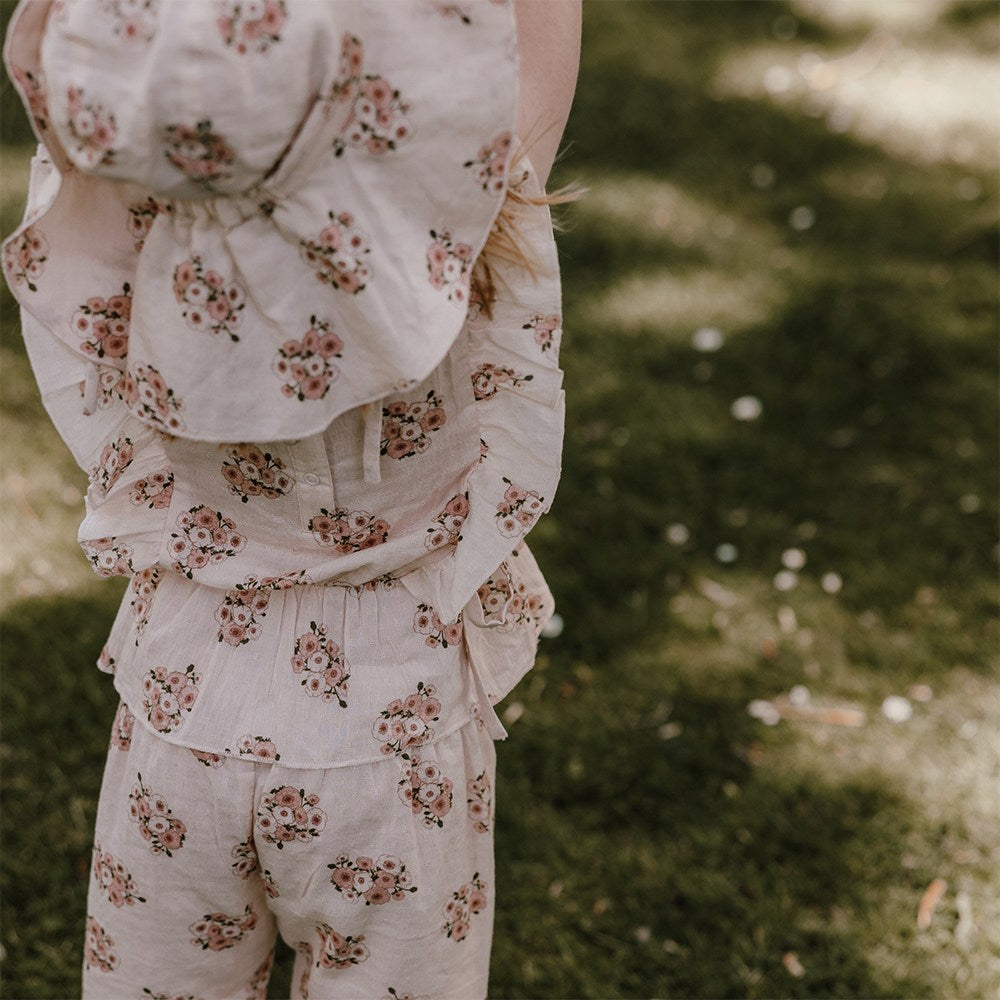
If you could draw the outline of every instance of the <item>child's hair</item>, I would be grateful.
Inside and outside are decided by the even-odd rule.
[[[578,200],[587,192],[577,184],[571,184],[540,196],[529,196],[522,193],[519,185],[513,184],[508,187],[505,198],[485,245],[474,265],[471,277],[471,301],[477,303],[488,318],[492,318],[492,307],[496,302],[498,290],[495,266],[501,264],[523,268],[534,277],[538,264],[525,250],[518,231],[518,217],[523,207],[543,205],[554,206]],[[516,173],[518,162],[523,152],[511,158],[511,174]],[[559,229],[558,223],[554,223],[554,228]]]

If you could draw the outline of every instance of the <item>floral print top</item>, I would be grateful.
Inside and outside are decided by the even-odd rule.
[[[79,541],[98,575],[132,577],[102,661],[138,720],[166,738],[206,753],[245,756],[260,746],[292,766],[326,767],[378,758],[408,740],[433,741],[477,715],[498,735],[503,731],[490,707],[528,668],[552,600],[522,540],[554,499],[563,426],[558,263],[547,208],[527,204],[517,222],[534,274],[499,262],[494,269],[500,295],[489,316],[470,296],[470,273],[510,185],[529,197],[541,193],[528,159],[511,160],[517,65],[512,5],[490,0],[464,5],[468,18],[446,17],[438,4],[287,0],[259,22],[220,12],[228,3],[146,5],[141,23],[121,22],[120,7],[93,0],[21,4],[10,31],[7,59],[40,138],[24,221],[3,246],[3,271],[22,308],[23,333],[46,408],[91,482]],[[394,709],[416,691],[432,692],[436,715]],[[199,92],[173,86],[177,74],[204,73]],[[372,736],[385,723],[393,739]]]

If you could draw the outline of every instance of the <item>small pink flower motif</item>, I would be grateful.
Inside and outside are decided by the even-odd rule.
[[[511,388],[520,386],[534,378],[532,374],[518,374],[511,368],[491,363],[482,363],[471,375],[474,394],[474,398],[479,401],[493,398],[501,387]]]
[[[523,580],[514,577],[506,560],[484,583],[478,590],[478,596],[483,610],[485,622],[489,625],[509,625],[518,626],[529,624],[540,630],[545,609],[542,595],[529,593]]]
[[[474,778],[469,779],[467,785],[467,810],[474,829],[478,833],[488,833],[493,818],[492,790],[488,775],[483,771]]]
[[[345,67],[342,54],[341,74],[345,69],[351,74],[335,84],[334,93],[344,98],[354,94],[351,109],[333,145],[336,156],[341,156],[347,147],[361,148],[376,157],[396,149],[411,138],[412,128],[407,116],[411,106],[401,98],[400,92],[381,76],[368,74],[361,80],[360,68],[354,73],[350,54]],[[363,57],[360,40],[348,35],[350,50]]]
[[[218,754],[211,752],[191,749],[192,755],[201,763],[205,766],[215,769],[224,765],[226,759]]]
[[[288,15],[285,0],[217,0],[218,12],[216,23],[224,44],[242,55],[250,52],[263,53],[282,40],[280,36]]]
[[[476,872],[470,881],[462,886],[452,894],[452,899],[445,906],[445,923],[442,929],[446,937],[457,942],[463,940],[468,934],[471,918],[485,910],[488,903],[486,883],[480,879]]]
[[[49,250],[48,243],[43,233],[36,226],[28,226],[20,236],[5,246],[3,253],[3,265],[9,284],[13,287],[23,283],[32,293],[37,291],[36,282],[44,272]]]
[[[118,544],[116,538],[82,539],[80,544],[92,565],[96,574],[102,578],[131,575],[133,571],[132,563],[133,551],[130,546]]]
[[[430,762],[424,763],[418,754],[412,754],[398,783],[397,792],[402,802],[410,807],[413,814],[420,816],[425,828],[443,827],[443,819],[451,811],[453,800],[453,782],[442,774],[438,766]]]
[[[155,425],[166,432],[177,431],[183,428],[183,423],[178,414],[184,405],[175,396],[173,390],[167,386],[158,370],[151,366],[139,365],[133,370],[125,373],[124,379],[116,389],[124,400],[129,410],[147,422]]]
[[[431,1000],[427,995],[418,995],[408,992],[399,992],[393,987],[388,987],[388,993],[380,1000]],[[469,23],[468,18],[462,17],[464,23]]]
[[[228,448],[221,470],[222,476],[229,485],[230,492],[239,497],[244,504],[252,497],[262,497],[266,499],[276,499],[286,495],[292,490],[293,482],[280,458],[252,444],[238,444]]]
[[[157,22],[157,10],[160,0],[102,0],[101,6],[104,11],[113,18],[113,30],[115,35],[127,43],[145,43],[151,41],[155,34]]]
[[[308,523],[307,528],[319,545],[333,547],[337,553],[347,554],[371,548],[384,543],[388,540],[391,525],[383,519],[363,510],[350,510],[338,508],[332,512],[325,508],[321,508],[319,513],[313,516]]]
[[[505,130],[490,143],[479,148],[475,158],[466,161],[463,165],[466,169],[471,169],[476,182],[484,191],[494,195],[502,194],[506,185],[507,171],[511,145],[511,133]]]
[[[114,115],[101,105],[87,102],[83,89],[71,86],[67,90],[68,128],[74,143],[68,151],[81,161],[86,168],[112,165],[115,155],[114,145],[117,133]]]
[[[436,231],[431,229],[430,234],[433,241],[428,248],[426,254],[429,282],[433,288],[445,292],[449,301],[465,311],[469,305],[469,289],[472,266],[474,262],[472,247],[465,243],[455,241],[452,234],[449,230]]]
[[[115,941],[93,917],[88,914],[86,924],[85,947],[85,966],[89,969],[97,969],[103,972],[112,972],[119,966],[119,958],[115,948]]]
[[[173,557],[171,568],[191,579],[195,570],[234,556],[245,547],[246,539],[237,529],[234,522],[219,512],[200,505],[178,515],[176,524],[181,531],[172,533],[167,545],[168,551]]]
[[[372,726],[372,736],[380,742],[383,755],[405,755],[407,750],[426,744],[434,738],[434,730],[429,724],[440,719],[441,703],[435,696],[435,688],[420,681],[417,685],[417,690],[402,700],[397,699],[389,703]]]
[[[192,935],[191,944],[199,946],[204,950],[220,951],[230,948],[242,941],[256,926],[257,916],[251,904],[248,904],[242,914],[230,915],[220,912],[207,914],[189,926],[189,930]]]
[[[163,140],[165,145],[164,154],[167,160],[190,180],[210,191],[214,190],[214,183],[228,178],[229,170],[235,159],[235,154],[223,137],[212,130],[212,122],[206,119],[192,126],[175,123],[164,128]]]
[[[425,451],[430,447],[432,435],[446,423],[447,417],[442,398],[433,388],[422,398],[409,403],[403,400],[393,401],[382,407],[383,417],[380,444],[380,454],[396,460],[400,460]]]
[[[417,891],[402,861],[397,857],[390,855],[380,855],[377,860],[360,856],[352,862],[347,854],[341,854],[328,867],[332,872],[330,880],[336,890],[349,902],[364,901],[365,905],[382,905],[391,901],[402,901],[408,893]]]
[[[143,248],[145,239],[151,230],[153,223],[163,207],[155,198],[149,196],[144,200],[129,205],[128,209],[127,230],[135,240],[135,249],[138,254]]]
[[[447,649],[449,645],[456,645],[460,643],[463,635],[462,617],[460,612],[458,619],[451,623],[444,623],[433,608],[427,604],[421,603],[414,617],[413,628],[415,632],[426,636],[425,644],[432,648],[440,647]]]
[[[503,498],[498,504],[496,516],[497,526],[501,534],[507,537],[520,537],[530,529],[544,510],[544,499],[535,490],[527,490],[514,484],[504,476],[503,481],[508,485]]]
[[[157,588],[162,578],[162,571],[156,567],[151,567],[134,574],[130,582],[130,589],[135,596],[129,603],[135,617],[135,644],[138,645],[149,619],[152,608],[152,602]]]
[[[280,786],[261,796],[256,813],[256,827],[259,838],[281,850],[288,844],[296,842],[304,843],[319,836],[326,826],[327,814],[318,805],[320,800],[318,794],[307,794],[304,789],[296,789],[291,786]]]
[[[134,716],[125,703],[120,701],[116,714],[112,729],[111,746],[121,751],[128,751],[131,746],[131,742],[134,729]]]
[[[129,496],[130,503],[136,506],[146,506],[152,510],[169,508],[172,498],[174,483],[174,474],[168,469],[164,469],[137,480],[132,484]]]
[[[366,260],[370,252],[367,238],[356,225],[353,215],[347,212],[336,214],[330,210],[327,224],[314,240],[300,240],[300,254],[305,263],[313,268],[319,281],[351,294],[356,294],[364,290],[370,273]]]
[[[340,370],[330,359],[342,357],[343,343],[340,337],[334,333],[330,322],[318,320],[314,314],[310,319],[310,328],[300,340],[290,340],[281,345],[272,364],[273,373],[283,382],[281,392],[286,396],[301,401],[324,398],[330,387],[339,378]]]
[[[532,316],[528,322],[523,325],[523,329],[533,331],[534,340],[543,353],[554,349],[558,344],[561,331],[561,321],[559,316],[554,314],[545,316],[536,314]]]
[[[114,441],[106,444],[103,449],[99,461],[91,470],[89,476],[90,481],[95,490],[105,497],[119,479],[134,457],[134,451],[132,439],[123,435]]]
[[[121,293],[106,299],[97,296],[89,298],[77,308],[70,321],[71,328],[81,340],[80,350],[92,358],[109,358],[119,360],[127,357],[131,310],[131,286],[126,282]]]
[[[201,675],[195,672],[194,665],[190,664],[183,673],[176,670],[167,674],[164,668],[154,668],[147,673],[143,686],[144,699],[143,706],[148,721],[158,732],[173,732],[183,724],[185,712],[190,713],[198,697]]]
[[[319,937],[318,956],[316,963],[316,968],[333,969],[345,969],[365,961],[369,956],[369,951],[364,942],[365,938],[364,934],[355,936],[343,935],[334,930],[330,925],[324,923],[316,925],[316,931]]]
[[[12,76],[23,92],[27,100],[30,113],[35,120],[40,132],[46,131],[49,124],[49,116],[47,104],[48,97],[43,77],[37,76],[31,72],[16,66],[11,66]]]
[[[234,280],[228,281],[218,272],[204,267],[200,255],[196,254],[176,266],[173,275],[173,289],[176,301],[182,306],[182,314],[189,328],[197,332],[208,332],[214,334],[227,334],[233,342],[239,341],[239,336],[234,332],[242,323],[242,314],[246,304],[246,293],[241,284]]]
[[[261,637],[262,631],[261,623],[266,614],[270,599],[270,588],[266,586],[254,576],[248,576],[245,582],[226,592],[222,602],[216,610],[215,618],[219,625],[217,640],[237,648]]]
[[[139,895],[136,883],[121,861],[102,849],[99,842],[95,842],[92,870],[95,880],[110,902],[117,908],[133,905],[137,902],[146,902],[145,898]]]
[[[259,869],[259,863],[252,839],[248,839],[234,846],[231,850],[231,856],[235,859],[231,867],[234,875],[244,880],[249,879],[250,875]]]
[[[186,838],[187,828],[185,824],[174,817],[171,810],[162,797],[155,795],[142,781],[141,774],[137,774],[137,781],[129,795],[129,816],[131,821],[137,823],[140,835],[150,844],[150,852],[156,855],[162,854],[172,858],[174,852],[182,847]]]
[[[281,760],[281,754],[277,752],[276,745],[270,737],[245,734],[237,742],[237,752],[239,757],[249,757],[263,763],[272,763]]]
[[[470,510],[469,496],[467,491],[461,494],[457,494],[450,499],[433,523],[427,529],[427,536],[425,540],[425,547],[432,551],[439,548],[450,545],[455,545],[462,539],[461,530]]]
[[[328,636],[326,626],[311,621],[310,630],[297,638],[291,660],[292,672],[300,675],[307,694],[326,702],[336,701],[342,709],[347,707],[346,696],[349,687],[350,669],[340,647]]]

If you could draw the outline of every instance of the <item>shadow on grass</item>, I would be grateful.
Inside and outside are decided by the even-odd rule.
[[[600,695],[563,703],[562,731],[586,733],[555,756],[546,724],[524,725],[501,753],[498,847],[499,896],[492,990],[496,997],[920,997],[936,995],[933,986],[905,973],[889,984],[866,954],[876,940],[861,929],[877,924],[887,870],[904,883],[912,876],[899,868],[898,844],[920,812],[877,774],[835,783],[818,776],[773,774],[765,765],[770,754],[780,755],[782,738],[771,734],[767,746],[755,740],[745,710],[746,693],[737,682],[730,694],[713,696],[683,685],[673,691],[683,736],[665,744],[653,727],[629,720],[594,731],[586,725]],[[798,980],[781,963],[788,952],[797,953],[809,967]]]

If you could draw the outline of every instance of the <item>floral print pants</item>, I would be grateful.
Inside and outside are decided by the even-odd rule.
[[[486,995],[493,915],[493,785],[496,759],[492,741],[475,721],[406,756],[326,770],[288,768],[200,752],[169,743],[140,726],[123,703],[116,718],[99,804],[88,902],[83,991],[84,1000],[264,1000],[277,933],[296,950],[292,998],[364,998],[368,1000],[472,1000]]]

